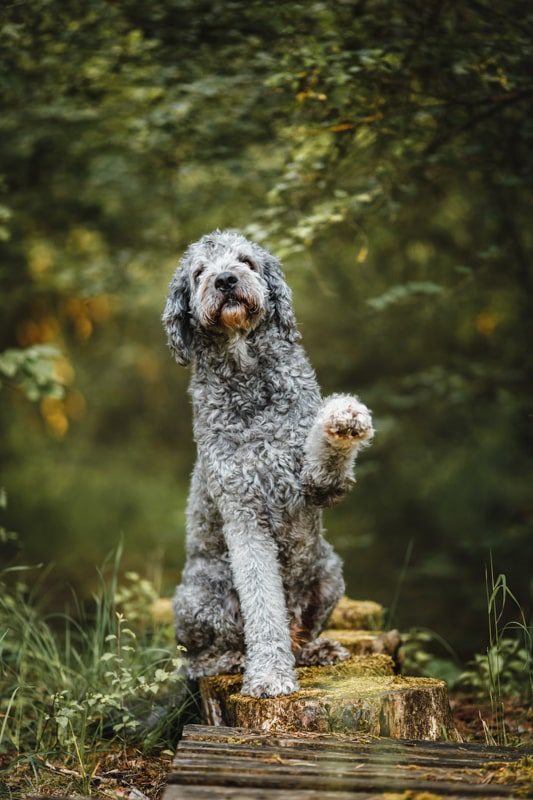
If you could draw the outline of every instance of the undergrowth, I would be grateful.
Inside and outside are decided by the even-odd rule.
[[[487,649],[477,654],[463,668],[457,655],[446,641],[436,633],[422,628],[411,629],[403,637],[402,657],[403,669],[407,674],[440,678],[446,680],[451,689],[468,695],[481,704],[487,703],[490,707],[490,720],[486,720],[479,714],[486,742],[495,745],[509,745],[508,726],[505,714],[505,701],[518,700],[526,707],[530,707],[533,700],[533,639],[531,627],[526,623],[525,615],[504,574],[495,576],[492,557],[486,571],[486,592],[488,635]],[[514,619],[509,607],[514,608]]]
[[[485,654],[476,654],[459,679],[459,684],[468,687],[479,695],[489,697],[493,722],[492,727],[483,721],[487,741],[500,745],[508,745],[508,736],[505,714],[504,698],[513,696],[523,698],[529,705],[533,699],[533,641],[531,629],[527,624],[524,613],[519,602],[511,590],[505,573],[495,577],[492,555],[489,566],[485,569],[488,630],[488,644]],[[517,618],[509,620],[507,609],[509,604],[513,607]]]
[[[157,595],[153,586],[135,573],[126,573],[123,585],[118,582],[120,551],[100,573],[100,587],[88,609],[73,600],[74,610],[70,613],[46,615],[39,607],[36,590],[29,590],[29,572],[20,567],[12,567],[0,573],[0,754],[4,768],[0,777],[0,795],[15,796],[9,787],[9,774],[25,763],[34,777],[30,793],[38,793],[41,772],[53,768],[54,760],[60,759],[63,771],[75,777],[73,790],[89,795],[94,787],[94,777],[104,753],[120,750],[125,754],[132,747],[144,753],[161,751],[174,745],[183,715],[191,700],[181,670],[181,654],[174,643],[170,625],[153,623],[152,604]]]

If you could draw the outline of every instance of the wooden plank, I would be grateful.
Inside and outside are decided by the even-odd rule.
[[[286,789],[272,789],[239,787],[175,785],[168,785],[163,793],[162,800],[383,800],[383,792],[358,792],[330,791],[308,789],[304,790],[292,789],[289,796]],[[446,800],[467,800],[458,795],[448,796]]]
[[[205,786],[177,785],[173,784],[166,787],[161,800],[384,800],[383,792],[361,792],[329,791],[309,789],[305,790],[295,789],[291,790],[289,796],[286,789],[274,789],[218,786]],[[447,795],[446,800],[469,800],[463,795],[462,794]],[[491,800],[498,800],[497,796],[493,795]],[[432,798],[439,797],[433,794]]]
[[[346,759],[319,759],[314,761],[278,754],[256,752],[253,758],[232,752],[225,755],[201,754],[183,755],[174,762],[173,768],[180,776],[190,772],[204,771],[206,775],[244,773],[248,776],[266,774],[280,776],[338,776],[370,779],[392,779],[400,784],[427,779],[434,781],[436,785],[443,781],[477,785],[486,775],[486,771],[470,767],[453,768],[450,764],[440,765],[435,761],[429,764],[420,765],[391,763],[386,761],[361,760],[356,756],[350,760]]]
[[[189,725],[185,727],[169,778],[169,786],[183,787],[163,800],[179,800],[183,797],[231,797],[254,800],[282,797],[288,793],[296,800],[298,791],[302,800],[331,796],[335,800],[345,797],[364,798],[378,798],[384,792],[427,792],[450,798],[507,798],[519,787],[490,783],[492,771],[486,767],[519,759],[529,751],[512,748],[492,748],[477,744],[457,744],[385,739],[367,736],[339,736],[328,734],[269,734],[259,731]],[[185,793],[194,787],[198,789],[198,794]]]
[[[301,747],[286,748],[264,743],[254,748],[243,744],[233,744],[229,747],[222,743],[183,741],[180,746],[180,753],[187,754],[225,756],[229,753],[251,758],[267,758],[280,753],[285,758],[291,757],[284,753],[295,753],[298,758],[313,761],[352,761],[354,757],[354,748],[344,749],[323,747],[312,749]],[[477,754],[468,754],[468,750],[462,757],[453,753],[444,755],[437,752],[425,752],[402,750],[381,750],[377,747],[367,748],[357,749],[356,758],[360,761],[378,763],[397,764],[406,763],[425,766],[440,766],[464,768],[478,768],[483,762],[500,763],[508,763],[509,757],[504,754],[494,754],[481,757]]]
[[[242,728],[189,724],[184,727],[180,747],[187,742],[209,742],[225,744],[250,744],[254,746],[267,746],[285,748],[323,749],[332,752],[342,752],[353,753],[355,747],[358,752],[378,749],[382,752],[431,753],[440,754],[443,758],[447,754],[459,757],[478,754],[487,756],[487,760],[515,760],[526,755],[533,755],[533,748],[499,747],[489,746],[479,743],[461,743],[439,742],[419,740],[391,739],[370,736],[362,734],[339,734],[304,732],[296,734],[270,733]]]
[[[355,792],[428,792],[433,793],[437,792],[441,795],[453,795],[459,792],[466,797],[509,797],[517,787],[504,785],[455,783],[451,782],[414,779],[397,780],[394,774],[386,775],[353,777],[337,774],[299,774],[289,773],[277,774],[273,771],[255,772],[232,772],[228,770],[212,771],[209,775],[203,770],[195,770],[191,768],[178,773],[174,772],[169,776],[169,783],[193,785],[217,785],[252,788],[274,788],[292,791],[296,789]]]

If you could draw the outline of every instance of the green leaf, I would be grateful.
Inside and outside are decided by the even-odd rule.
[[[117,658],[116,654],[108,652],[103,654],[100,658],[101,661],[104,662],[112,660],[116,660]]]
[[[367,304],[376,311],[384,311],[387,307],[415,298],[420,298],[426,296],[442,294],[444,287],[431,282],[418,282],[414,281],[394,286],[389,289],[381,295],[367,300]]]

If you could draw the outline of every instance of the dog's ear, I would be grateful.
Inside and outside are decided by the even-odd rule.
[[[294,342],[301,337],[296,326],[296,321],[292,305],[292,293],[284,278],[281,266],[278,260],[266,252],[263,261],[264,276],[269,290],[270,299],[272,306],[272,318],[278,326],[283,338],[291,342]]]
[[[187,270],[182,267],[176,270],[169,287],[169,293],[164,311],[162,316],[162,320],[167,333],[168,344],[178,364],[185,366],[189,364],[191,357],[192,328],[190,318],[190,286]]]

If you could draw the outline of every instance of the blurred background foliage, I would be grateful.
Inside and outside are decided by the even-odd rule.
[[[2,482],[9,497],[2,524],[21,533],[22,554],[6,533],[5,557],[55,565],[46,582],[50,604],[59,604],[70,583],[86,597],[94,587],[95,567],[123,535],[125,568],[160,572],[169,593],[183,563],[184,505],[193,456],[186,372],[170,361],[159,320],[170,276],[186,243],[216,227],[239,227],[283,257],[303,337],[325,393],[356,390],[373,409],[379,432],[374,446],[361,458],[355,492],[325,517],[330,537],[344,557],[349,594],[395,605],[398,625],[431,627],[466,656],[485,642],[484,566],[492,549],[496,569],[506,573],[526,613],[531,610],[532,517],[531,448],[533,119],[533,7],[525,0],[455,2],[418,0],[283,2],[248,0],[85,0],[23,0],[4,4],[0,13],[2,115],[0,119],[0,374]]]

